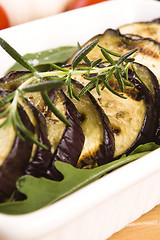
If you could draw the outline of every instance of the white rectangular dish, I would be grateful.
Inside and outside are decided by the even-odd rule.
[[[144,157],[121,168],[100,179],[69,196],[49,206],[35,212],[18,216],[13,216],[0,214],[0,240],[83,240],[105,240],[115,232],[121,229],[134,220],[160,203],[160,190],[159,186],[160,178],[160,160],[159,162],[160,148]],[[94,35],[102,33],[108,28],[116,28],[124,24],[139,21],[145,21],[160,17],[160,2],[150,0],[146,1],[115,0],[107,2],[46,18],[0,31],[0,36],[12,45],[21,54],[29,53],[65,45],[76,45],[77,41],[83,43]],[[13,61],[0,47],[0,76],[3,76],[4,72],[12,65]]]

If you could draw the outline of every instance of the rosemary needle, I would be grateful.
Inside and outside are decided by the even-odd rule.
[[[101,83],[101,89],[106,88],[114,94],[122,98],[127,98],[122,94],[125,90],[125,85],[132,86],[128,79],[128,72],[129,66],[138,78],[143,84],[143,82],[133,66],[134,58],[131,58],[131,55],[135,53],[138,49],[134,49],[122,55],[118,54],[106,49],[98,44],[97,46],[99,40],[97,39],[91,42],[83,47],[82,48],[78,42],[78,48],[79,50],[73,59],[70,69],[63,67],[61,67],[55,64],[51,64],[54,69],[53,71],[46,72],[40,73],[28,62],[12,47],[7,43],[4,39],[0,38],[0,44],[3,49],[15,60],[29,71],[23,76],[18,78],[17,81],[20,84],[15,91],[5,96],[0,99],[0,107],[1,111],[0,118],[5,117],[6,119],[2,125],[7,125],[8,122],[12,122],[14,128],[17,134],[20,138],[23,135],[30,138],[34,143],[39,144],[32,134],[29,133],[29,132],[23,124],[19,116],[18,111],[18,98],[20,95],[24,102],[25,100],[25,92],[40,92],[43,99],[45,103],[54,114],[62,121],[69,126],[71,126],[70,122],[66,118],[54,105],[50,99],[47,93],[48,90],[59,88],[63,86],[64,84],[68,86],[68,91],[71,98],[76,98],[78,101],[87,91],[91,91],[94,87],[100,96],[100,90],[99,86]],[[83,75],[85,79],[89,81],[87,85],[83,88],[81,92],[77,95],[72,85],[72,78],[75,75]],[[86,55],[96,46],[100,48],[102,55],[105,59],[106,64],[102,67],[103,63],[102,57],[92,61]],[[120,93],[118,92],[109,85],[109,81],[113,75],[115,77],[122,93]],[[83,59],[85,62],[85,66],[80,66],[80,63]],[[116,57],[118,60],[113,59],[112,56]],[[124,74],[127,77],[124,80]],[[42,144],[41,147],[46,148]]]

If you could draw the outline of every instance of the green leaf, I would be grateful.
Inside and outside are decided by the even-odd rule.
[[[74,53],[77,49],[76,47],[72,46],[63,46],[65,47],[60,47],[43,51],[38,52],[34,53],[27,54],[23,56],[30,64],[30,65],[35,67],[38,71],[46,71],[50,69],[51,64],[55,63],[57,64],[61,63],[62,64],[66,62]],[[15,70],[26,70],[26,68],[17,63],[16,63],[6,72],[9,72]]]
[[[96,168],[92,169],[78,169],[66,163],[58,161],[55,164],[57,169],[64,177],[62,181],[54,181],[43,178],[37,178],[27,175],[21,177],[17,182],[17,187],[20,192],[26,195],[26,199],[22,201],[1,203],[0,206],[0,212],[8,214],[23,214],[31,212],[53,203],[76,191],[81,188],[98,179],[104,175],[141,157],[160,147],[154,143],[146,143],[148,144],[141,145],[136,149],[128,156],[123,155],[120,159]]]
[[[105,174],[110,172],[128,163],[133,161],[149,152],[144,153],[140,153],[120,159],[99,167],[92,169],[78,169],[66,163],[61,162],[57,161],[55,164],[56,168],[61,172],[64,177],[62,181],[59,182],[50,180],[43,178],[37,178],[30,176],[23,176],[19,179],[17,183],[17,187],[19,191],[27,196],[26,200],[14,202],[9,202],[0,204],[0,212],[10,214],[22,214],[34,211],[39,209],[47,205],[52,204],[57,201],[72,193],[94,181],[101,177]]]
[[[134,155],[135,154],[144,152],[148,151],[152,151],[158,149],[160,146],[154,143],[154,142],[150,142],[145,144],[139,145],[135,150],[134,149],[130,155]]]

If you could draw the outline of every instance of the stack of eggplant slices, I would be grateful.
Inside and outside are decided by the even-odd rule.
[[[0,129],[0,143],[1,147],[0,170],[0,201],[2,202],[11,197],[15,189],[17,179],[21,176],[27,174],[37,177],[44,177],[53,180],[61,180],[62,176],[55,167],[55,161],[60,161],[68,163],[78,168],[85,169],[94,168],[120,158],[122,155],[128,155],[136,148],[140,145],[152,142],[160,145],[160,90],[159,86],[160,82],[160,18],[149,22],[144,22],[134,23],[122,26],[118,29],[108,29],[102,34],[95,36],[82,46],[79,45],[79,49],[59,70],[55,68],[48,70],[56,73],[64,68],[64,75],[69,70],[73,69],[73,62],[77,61],[78,63],[74,68],[72,76],[67,78],[67,83],[57,88],[46,90],[47,94],[42,94],[42,91],[28,91],[24,94],[19,92],[17,123],[21,126],[20,131],[14,123]],[[8,101],[6,105],[2,107],[1,113],[5,112],[6,108],[13,103],[15,98],[11,100],[5,96],[11,96],[20,85],[23,82],[30,77],[30,71],[12,71],[0,79],[0,91],[1,99]],[[31,138],[25,137],[25,133],[26,129],[34,134],[34,137],[39,144],[35,143]],[[53,103],[55,108],[58,113],[58,118],[49,105],[45,105],[47,101]],[[96,40],[98,40],[96,44],[91,51],[87,50]],[[66,121],[62,120],[59,112],[65,117]],[[0,119],[3,126],[4,117]],[[108,68],[105,73],[102,68]],[[128,57],[127,53],[134,53]],[[6,119],[8,115],[4,114]]]

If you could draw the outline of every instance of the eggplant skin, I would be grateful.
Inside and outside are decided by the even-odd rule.
[[[15,184],[18,178],[24,174],[30,158],[32,150],[33,143],[28,139],[24,140],[26,141],[21,140],[17,135],[15,139],[13,146],[8,155],[1,166],[0,167],[0,202],[2,202],[11,196],[12,193],[15,189]],[[34,130],[33,126],[28,117],[26,113],[21,106],[20,108],[19,106],[18,110],[22,121],[26,128],[31,131],[34,132]]]
[[[136,71],[141,77],[145,83],[149,88],[151,90],[150,95],[151,93],[155,106],[157,115],[156,125],[155,142],[158,144],[160,144],[160,86],[158,81],[155,75],[150,70],[150,69],[143,65],[138,63],[134,63],[134,68],[135,66]]]
[[[133,77],[129,78],[130,80],[135,86],[139,91],[141,95],[141,98],[144,98],[145,103],[146,107],[146,111],[145,116],[142,127],[135,141],[126,152],[128,154],[141,144],[144,144],[148,142],[155,142],[156,140],[157,122],[157,117],[158,115],[154,100],[153,99],[151,94],[145,86],[138,80]]]
[[[53,156],[50,150],[51,149],[51,145],[48,139],[48,135],[46,123],[44,115],[34,107],[31,103],[27,101],[27,103],[31,109],[36,119],[37,123],[38,141],[48,147],[48,150],[43,149],[43,148],[38,146],[36,150],[35,154],[31,162],[30,161],[25,171],[25,174],[30,175],[37,177],[43,177],[45,174],[50,164],[52,156]]]
[[[45,176],[46,177],[53,180],[62,180],[63,176],[59,173],[55,167],[55,161],[60,161],[65,162],[74,166],[76,166],[79,157],[83,147],[85,138],[82,129],[80,125],[81,122],[79,113],[72,102],[70,100],[64,93],[62,90],[61,92],[63,95],[65,100],[64,103],[66,106],[66,116],[67,118],[71,124],[71,126],[66,126],[61,139],[55,151],[53,156],[51,165],[49,167]]]

